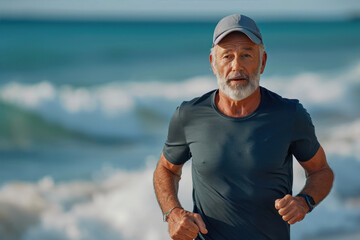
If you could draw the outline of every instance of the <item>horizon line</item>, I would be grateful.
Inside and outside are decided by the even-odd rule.
[[[138,14],[125,14],[121,16],[115,15],[95,15],[87,14],[83,15],[73,14],[0,14],[0,22],[3,21],[57,21],[92,22],[112,22],[129,21],[133,22],[142,21],[156,21],[163,22],[167,21],[172,22],[217,22],[225,15],[221,14],[207,14],[195,16],[191,16],[184,14],[161,15],[155,14],[142,14],[142,17]],[[333,15],[311,15],[307,14],[275,15],[268,14],[267,16],[254,14],[254,18],[259,22],[284,21],[300,21],[304,22],[319,21],[360,21],[360,13],[347,13],[349,14],[335,16]]]

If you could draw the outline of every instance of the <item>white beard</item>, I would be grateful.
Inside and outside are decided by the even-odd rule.
[[[260,77],[261,65],[259,65],[259,67],[256,72],[253,73],[253,76],[250,77],[246,74],[240,72],[230,75],[226,78],[220,75],[217,70],[216,76],[219,88],[222,92],[230,98],[236,101],[239,101],[244,99],[251,95],[259,86]],[[247,79],[247,84],[245,85],[241,84],[231,85],[229,79],[240,76]]]

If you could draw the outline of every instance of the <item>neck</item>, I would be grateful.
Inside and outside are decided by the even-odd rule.
[[[219,90],[216,96],[215,101],[217,108],[224,114],[231,117],[244,117],[252,113],[256,110],[260,103],[261,99],[260,87],[258,87],[251,95],[246,98],[239,101],[234,100],[230,98],[226,95],[219,89]]]

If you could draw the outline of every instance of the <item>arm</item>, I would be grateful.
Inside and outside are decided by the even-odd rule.
[[[327,195],[330,191],[334,180],[334,175],[326,160],[326,157],[323,149],[321,145],[314,157],[309,160],[305,162],[300,162],[300,165],[304,168],[306,175],[306,183],[303,189],[300,193],[304,193],[312,196],[316,204],[322,201]],[[306,214],[310,210],[304,198],[299,196],[298,197],[294,197],[290,195],[286,195],[283,199],[277,199],[275,202],[275,207],[278,211],[282,218],[290,224],[293,224],[299,221],[303,220]]]
[[[313,158],[308,161],[304,162],[300,162],[300,165],[305,169],[306,177],[306,183],[303,189],[300,193],[305,193],[313,197],[316,204],[320,203],[327,195],[330,191],[332,187],[334,176],[333,172],[327,163],[325,154],[323,148],[320,146],[319,150]]]
[[[174,207],[182,207],[177,197],[178,191],[179,182],[181,178],[182,170],[183,165],[175,165],[171,163],[165,158],[163,154],[162,154],[159,161],[154,173],[154,187],[157,199],[160,206],[163,212],[164,213]]]
[[[182,208],[177,196],[179,183],[181,176],[183,165],[175,165],[169,162],[162,154],[154,173],[154,187],[157,199],[163,213],[165,213],[176,206],[168,215],[169,232],[172,239],[191,240],[195,238],[200,231],[206,235],[207,232],[205,225],[200,215],[186,211]]]

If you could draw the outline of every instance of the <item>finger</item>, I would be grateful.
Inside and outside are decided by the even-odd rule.
[[[297,210],[293,208],[293,209],[286,214],[282,216],[282,219],[287,222],[288,221],[292,219],[293,217],[297,216]]]
[[[195,237],[191,237],[184,235],[179,236],[178,238],[174,238],[174,240],[193,240],[194,238]]]
[[[286,206],[283,206],[285,207],[279,209],[278,212],[281,216],[283,216],[289,213],[292,209],[296,207],[292,202],[293,201],[289,201]]]
[[[172,239],[179,240],[191,240],[195,238],[196,238],[197,234],[198,234],[199,230],[195,223],[191,223],[193,224],[187,224],[181,225],[179,229],[177,231],[175,235],[174,233],[174,238]]]
[[[291,218],[288,222],[290,224],[295,224],[295,223],[303,220],[304,218],[304,216],[300,214],[297,214]]]
[[[189,240],[189,237],[186,236],[182,234],[180,235],[181,234],[177,234],[173,236],[170,236],[172,240]]]
[[[276,199],[275,202],[275,207],[278,211],[280,209],[279,205],[279,201],[282,199]]]
[[[292,198],[292,196],[288,194],[281,199],[279,199],[275,201],[276,203],[276,209],[279,209],[285,207]]]
[[[189,239],[183,236],[177,236],[171,239],[174,240],[187,240]]]
[[[199,228],[195,222],[193,218],[189,217],[187,217],[184,221],[180,229],[184,234],[185,235],[189,237],[192,237],[197,235],[199,231]]]
[[[195,232],[197,233],[190,231],[186,231],[182,233],[184,234],[186,240],[192,240],[196,238],[198,234],[199,231]]]
[[[199,229],[201,233],[206,234],[208,233],[208,229],[207,231],[206,226],[203,220],[199,214],[194,214],[194,220]]]

